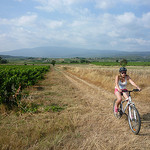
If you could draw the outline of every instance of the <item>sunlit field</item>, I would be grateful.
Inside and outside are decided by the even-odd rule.
[[[77,66],[73,65],[75,66],[65,66],[65,70],[83,79],[88,81],[113,93],[114,92],[115,82],[115,77],[119,72],[118,73],[119,67],[117,66],[104,66],[84,65]],[[150,67],[132,66],[128,66],[127,69],[128,70],[127,73],[132,79],[142,90],[140,93],[136,93],[136,96],[137,98],[141,98],[142,101],[148,101],[150,96],[149,90],[150,88]],[[128,84],[127,88],[130,90],[134,88],[131,84]]]
[[[134,136],[129,129],[127,120],[125,114],[122,119],[116,120],[112,112],[112,107],[115,96],[114,95],[115,77],[118,73],[119,67],[88,65],[57,65],[53,68],[52,66],[50,71],[45,75],[45,79],[40,81],[35,85],[27,88],[22,91],[24,94],[28,92],[28,94],[21,98],[21,103],[27,105],[18,105],[28,109],[24,112],[15,109],[7,112],[2,105],[0,109],[0,150],[10,149],[14,150],[19,149],[24,149],[37,150],[41,149],[48,150],[75,150],[112,149],[147,149],[149,146],[149,136],[150,131],[149,124],[149,85],[150,67],[127,67],[128,73],[131,77],[142,89],[142,91],[131,95],[136,99],[133,100],[138,107],[137,107],[140,113],[142,121],[142,127],[140,132],[140,136]],[[128,89],[132,89],[132,86],[128,86]]]

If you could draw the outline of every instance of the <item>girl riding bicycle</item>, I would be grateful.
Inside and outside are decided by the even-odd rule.
[[[139,89],[140,92],[141,88],[138,87],[129,76],[129,75],[126,74],[127,70],[125,67],[121,67],[119,70],[119,75],[116,76],[115,81],[115,86],[116,84],[115,89],[115,94],[117,98],[117,100],[115,106],[115,110],[116,114],[118,111],[118,107],[122,100],[122,93],[126,100],[129,96],[128,92],[122,92],[122,90],[126,90],[127,91],[126,87],[127,83],[128,80],[133,86],[134,86],[138,89]]]

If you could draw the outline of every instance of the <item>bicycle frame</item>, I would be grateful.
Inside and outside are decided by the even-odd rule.
[[[129,105],[133,105],[134,106],[135,105],[132,101],[130,94],[129,93],[129,97],[123,101],[121,101],[121,105],[120,103],[122,113],[124,114],[126,110]],[[124,109],[123,108],[123,104],[124,102],[128,102],[127,103]],[[129,106],[129,111],[130,113],[130,108],[131,109]],[[132,114],[130,114],[130,115],[131,115]]]

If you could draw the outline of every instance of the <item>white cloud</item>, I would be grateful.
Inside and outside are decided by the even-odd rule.
[[[95,7],[97,8],[104,9],[108,9],[113,7],[114,5],[115,7],[116,1],[108,0],[96,0],[96,4]]]
[[[128,13],[124,13],[123,15],[118,15],[116,18],[118,23],[122,25],[130,24],[134,23],[135,24],[137,19],[133,13],[131,12],[126,12]]]
[[[83,1],[79,0],[33,0],[39,3],[36,7],[38,9],[43,10],[41,11],[53,12],[57,11],[58,12],[65,13],[69,13],[76,14],[79,9],[76,8],[76,6],[78,6],[82,9],[81,10],[85,8],[82,8],[82,4],[85,4],[89,2],[92,4],[91,7],[95,6],[96,8],[106,10],[112,8],[123,6],[123,5],[134,6],[150,5],[150,1],[148,0],[116,0],[81,0]]]
[[[16,19],[16,23],[18,26],[22,26],[23,25],[24,26],[33,24],[37,18],[37,15],[33,15],[29,16],[23,16],[18,19]]]
[[[58,10],[59,11],[63,11],[61,10],[65,11],[65,8],[68,7],[74,3],[78,1],[72,0],[34,0],[38,2],[39,2],[40,5],[35,7],[38,9],[39,9],[50,12]]]
[[[118,37],[120,35],[115,31],[110,31],[109,33],[108,31],[108,36],[113,37]]]
[[[24,0],[13,0],[15,1],[22,2]]]
[[[149,28],[150,28],[150,12],[146,14],[143,14],[142,19],[140,21],[143,23],[144,27]]]
[[[150,1],[148,0],[121,0],[122,2],[134,5],[150,5]]]
[[[147,5],[145,6],[150,5],[150,1],[148,0],[94,0],[95,2],[95,7],[100,9],[104,9],[102,10],[113,8],[121,6],[119,5],[124,5],[124,4],[132,6],[136,6]]]
[[[10,44],[5,44],[5,49],[9,50],[10,49],[14,48],[14,49],[28,47],[28,46],[30,47],[34,42],[34,38],[36,38],[34,34],[34,31],[37,26],[36,27],[36,23],[37,15],[25,15],[27,16],[23,16],[16,18],[8,19],[4,18],[0,18],[0,26],[1,28],[5,28],[6,31],[2,34],[0,34],[0,45],[4,45],[1,43],[8,43]],[[2,47],[0,48],[4,50],[4,46],[0,46]]]
[[[45,22],[45,26],[47,26],[49,28],[53,29],[61,27],[63,25],[63,21],[52,20],[48,20]]]
[[[0,34],[0,39],[4,38],[8,35],[4,33],[2,34]]]
[[[60,8],[61,6],[61,5],[60,1],[56,0],[35,0],[38,1],[40,4],[40,6],[35,7],[38,9],[44,10],[50,12],[54,11],[55,10]]]
[[[62,14],[66,14],[75,16],[78,15],[76,16],[82,15],[79,13],[84,13],[82,14],[88,13],[88,9],[86,8],[82,8],[82,6],[81,5],[86,3],[92,0],[81,0],[83,1],[79,0],[33,0],[39,3],[40,4],[35,7],[35,8],[40,10],[42,11],[51,12],[49,13],[54,12],[58,12]]]
[[[129,44],[136,45],[136,44],[140,46],[150,46],[150,40],[145,40],[141,38],[124,38],[126,39],[122,39],[121,41],[127,44]]]
[[[28,26],[33,25],[37,18],[37,15],[31,15],[29,16],[21,16],[20,18],[8,19],[4,18],[0,18],[0,25],[5,25],[20,26]]]

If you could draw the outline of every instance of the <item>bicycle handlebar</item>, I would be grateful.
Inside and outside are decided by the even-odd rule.
[[[134,93],[135,92],[141,91],[138,89],[133,89]]]
[[[133,89],[132,91],[124,90],[121,91],[123,92],[137,92],[141,90],[137,89]]]

